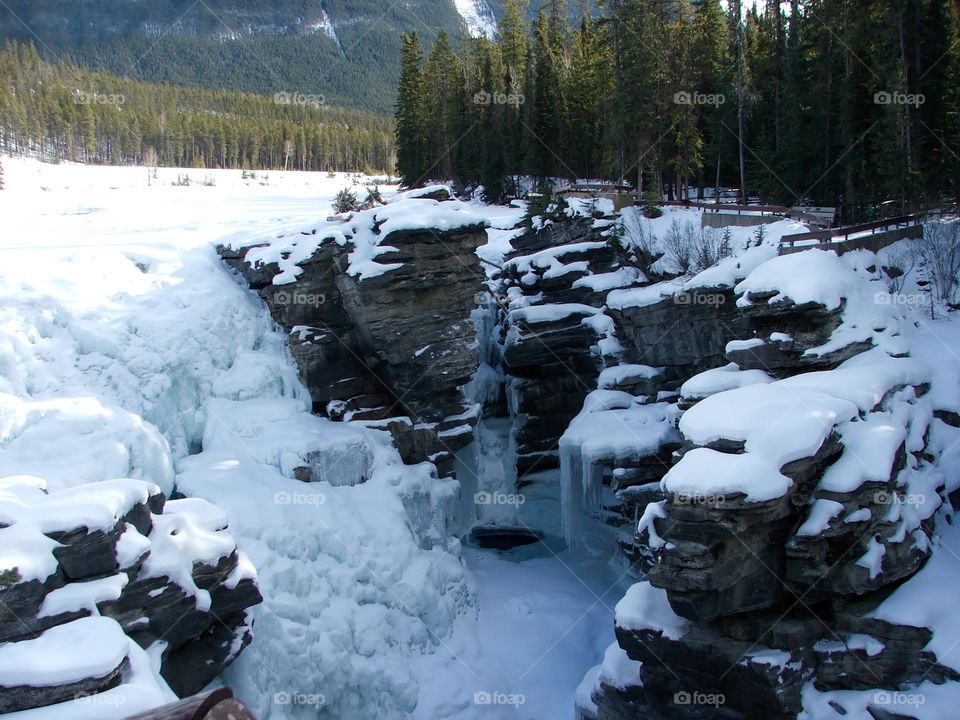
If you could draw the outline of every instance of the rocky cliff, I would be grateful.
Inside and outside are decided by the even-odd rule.
[[[931,393],[932,367],[907,356],[909,326],[874,299],[881,285],[876,266],[813,251],[766,262],[735,287],[695,289],[711,302],[677,298],[612,311],[619,334],[632,351],[666,364],[663,375],[683,379],[676,415],[681,436],[671,462],[661,465],[659,482],[623,488],[623,470],[602,455],[593,461],[606,466],[591,477],[620,479],[619,506],[635,510],[637,536],[624,547],[642,579],[617,607],[617,639],[629,672],[618,676],[606,662],[593,689],[595,707],[581,710],[587,718],[792,718],[819,701],[838,717],[914,717],[890,706],[922,682],[944,684],[960,680],[954,660],[929,649],[934,632],[901,613],[893,623],[884,603],[930,557],[936,517],[943,519],[947,492],[956,485],[936,468],[936,455],[956,430],[950,397]],[[830,691],[876,689],[876,696],[832,696]],[[650,341],[652,328],[670,330],[670,341]]]
[[[639,580],[617,607],[616,639],[579,709],[584,718],[793,718],[818,702],[839,716],[861,710],[875,718],[896,717],[880,703],[829,693],[861,689],[900,693],[920,683],[960,682],[958,664],[932,643],[933,629],[913,625],[890,605],[930,559],[938,520],[948,516],[947,494],[957,485],[937,468],[937,457],[958,435],[956,392],[938,393],[930,363],[910,357],[911,323],[875,299],[883,281],[875,257],[813,251],[777,258],[775,243],[749,246],[692,278],[664,278],[652,269],[655,258],[614,241],[611,218],[585,202],[562,217],[511,230],[498,260],[481,266],[475,252],[490,245],[483,213],[432,188],[433,198],[413,195],[315,229],[240,248],[221,248],[221,254],[266,301],[274,318],[290,332],[292,351],[319,415],[389,429],[406,462],[433,461],[442,477],[454,476],[459,453],[473,442],[478,414],[508,419],[520,489],[535,470],[560,465],[564,532],[575,545],[583,523],[598,520],[612,526],[627,569]],[[940,372],[939,383],[959,381]],[[316,479],[302,467],[301,480]]]
[[[354,420],[391,431],[405,463],[433,461],[441,477],[452,475],[456,453],[471,442],[479,408],[467,402],[459,388],[471,380],[478,362],[475,332],[470,317],[482,288],[483,274],[475,250],[486,241],[486,221],[442,188],[405,198],[401,202],[359,213],[355,217],[260,246],[220,249],[223,259],[241,272],[248,284],[265,300],[275,320],[290,333],[290,348],[312,399],[315,412],[335,420]]]
[[[42,479],[21,476],[6,479],[0,490],[0,554],[4,570],[0,580],[0,659],[8,685],[0,686],[0,712],[12,712],[66,702],[122,704],[126,693],[154,694],[163,703],[166,691],[154,682],[146,649],[157,662],[164,681],[180,696],[196,693],[212,681],[252,640],[252,622],[247,609],[261,602],[254,568],[234,544],[223,512],[201,499],[167,500],[156,485],[138,480],[117,480],[86,484],[47,495]],[[43,656],[45,668],[36,668],[29,658]]]

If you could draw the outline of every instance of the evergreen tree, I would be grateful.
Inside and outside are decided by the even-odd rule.
[[[632,181],[640,195],[682,196],[693,189],[733,187],[774,204],[838,206],[845,222],[872,218],[881,202],[892,200],[904,211],[960,195],[960,6],[953,0],[902,0],[896,3],[850,3],[845,0],[790,0],[789,12],[776,0],[748,4],[734,0],[724,9],[720,0],[618,0],[601,7],[601,17],[583,16],[574,32],[568,27],[564,0],[548,1],[529,28],[524,28],[522,0],[507,0],[496,43],[484,38],[461,38],[457,47],[439,37],[424,73],[418,51],[405,44],[404,100],[397,127],[400,157],[414,181],[440,158],[437,175],[468,186],[482,184],[491,200],[519,193],[521,177],[533,177],[540,188],[556,177],[598,177]],[[32,120],[11,115],[12,127]],[[415,98],[429,97],[428,112]],[[452,147],[448,163],[441,155]]]
[[[425,109],[424,113],[425,153],[424,161],[427,172],[438,178],[448,179],[452,177],[453,169],[451,146],[456,139],[451,130],[457,110],[454,106],[454,95],[453,84],[457,81],[456,60],[446,34],[441,30],[432,49],[423,77]]]
[[[423,174],[427,169],[427,133],[424,100],[425,96],[423,72],[421,68],[422,52],[417,34],[414,32],[409,35],[404,34],[401,61],[401,72],[395,118],[398,151],[397,156],[397,171],[404,185],[411,187],[424,180]]]
[[[535,28],[534,61],[535,93],[532,132],[534,136],[529,143],[532,149],[532,161],[530,169],[535,178],[543,180],[553,177],[559,173],[558,154],[560,150],[560,84],[550,39],[551,35],[550,28],[546,15],[541,11],[538,15]]]

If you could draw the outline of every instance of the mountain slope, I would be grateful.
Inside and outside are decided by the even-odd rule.
[[[402,31],[417,31],[429,43],[441,29],[454,38],[468,24],[473,33],[490,30],[494,16],[484,0],[464,0],[460,5],[468,19],[466,23],[452,0],[309,0],[305,2],[234,0],[91,0],[87,2],[69,2],[65,0],[13,0],[0,6],[0,40],[32,41],[50,60],[70,58],[84,65],[144,80],[257,92],[268,95],[284,92],[323,96],[327,102],[387,112],[393,109]]]

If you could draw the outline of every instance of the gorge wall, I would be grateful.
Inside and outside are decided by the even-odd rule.
[[[610,241],[611,218],[585,204],[564,218],[514,231],[502,262],[484,268],[475,252],[488,243],[487,220],[436,189],[282,241],[220,251],[266,302],[275,320],[290,332],[291,349],[318,414],[389,430],[405,462],[433,462],[440,478],[456,478],[458,453],[469,451],[480,416],[509,418],[519,489],[540,469],[560,466],[565,535],[572,544],[590,516],[612,527],[623,564],[638,581],[617,607],[617,641],[577,709],[583,718],[793,718],[830,690],[880,689],[896,693],[922,682],[960,682],[957,666],[930,649],[932,630],[895,618],[883,605],[930,558],[936,520],[949,510],[945,495],[957,484],[936,469],[936,458],[958,432],[954,393],[934,393],[930,366],[908,356],[911,324],[874,300],[883,280],[875,256],[810,252],[776,258],[775,245],[752,246],[687,281],[656,275],[650,256]],[[857,707],[875,718],[907,717],[866,701]],[[840,715],[855,711],[855,701],[822,700]],[[318,480],[307,467],[298,469],[300,480]]]

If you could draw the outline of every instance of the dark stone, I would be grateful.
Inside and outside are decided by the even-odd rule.
[[[63,545],[54,549],[53,553],[68,580],[77,580],[104,576],[112,574],[118,569],[116,557],[116,544],[125,526],[122,520],[110,533],[99,530],[91,532],[85,527],[65,532],[50,532],[47,536]]]
[[[199,692],[218,676],[252,640],[253,636],[245,613],[238,613],[233,615],[220,618],[188,642],[170,646],[162,655],[161,674],[174,692],[182,698]]]
[[[103,676],[90,678],[67,684],[48,686],[22,686],[8,687],[0,686],[0,713],[14,712],[47,706],[89,695],[100,693],[115,687],[121,683],[123,675],[129,668],[129,660],[125,658],[116,668]]]

